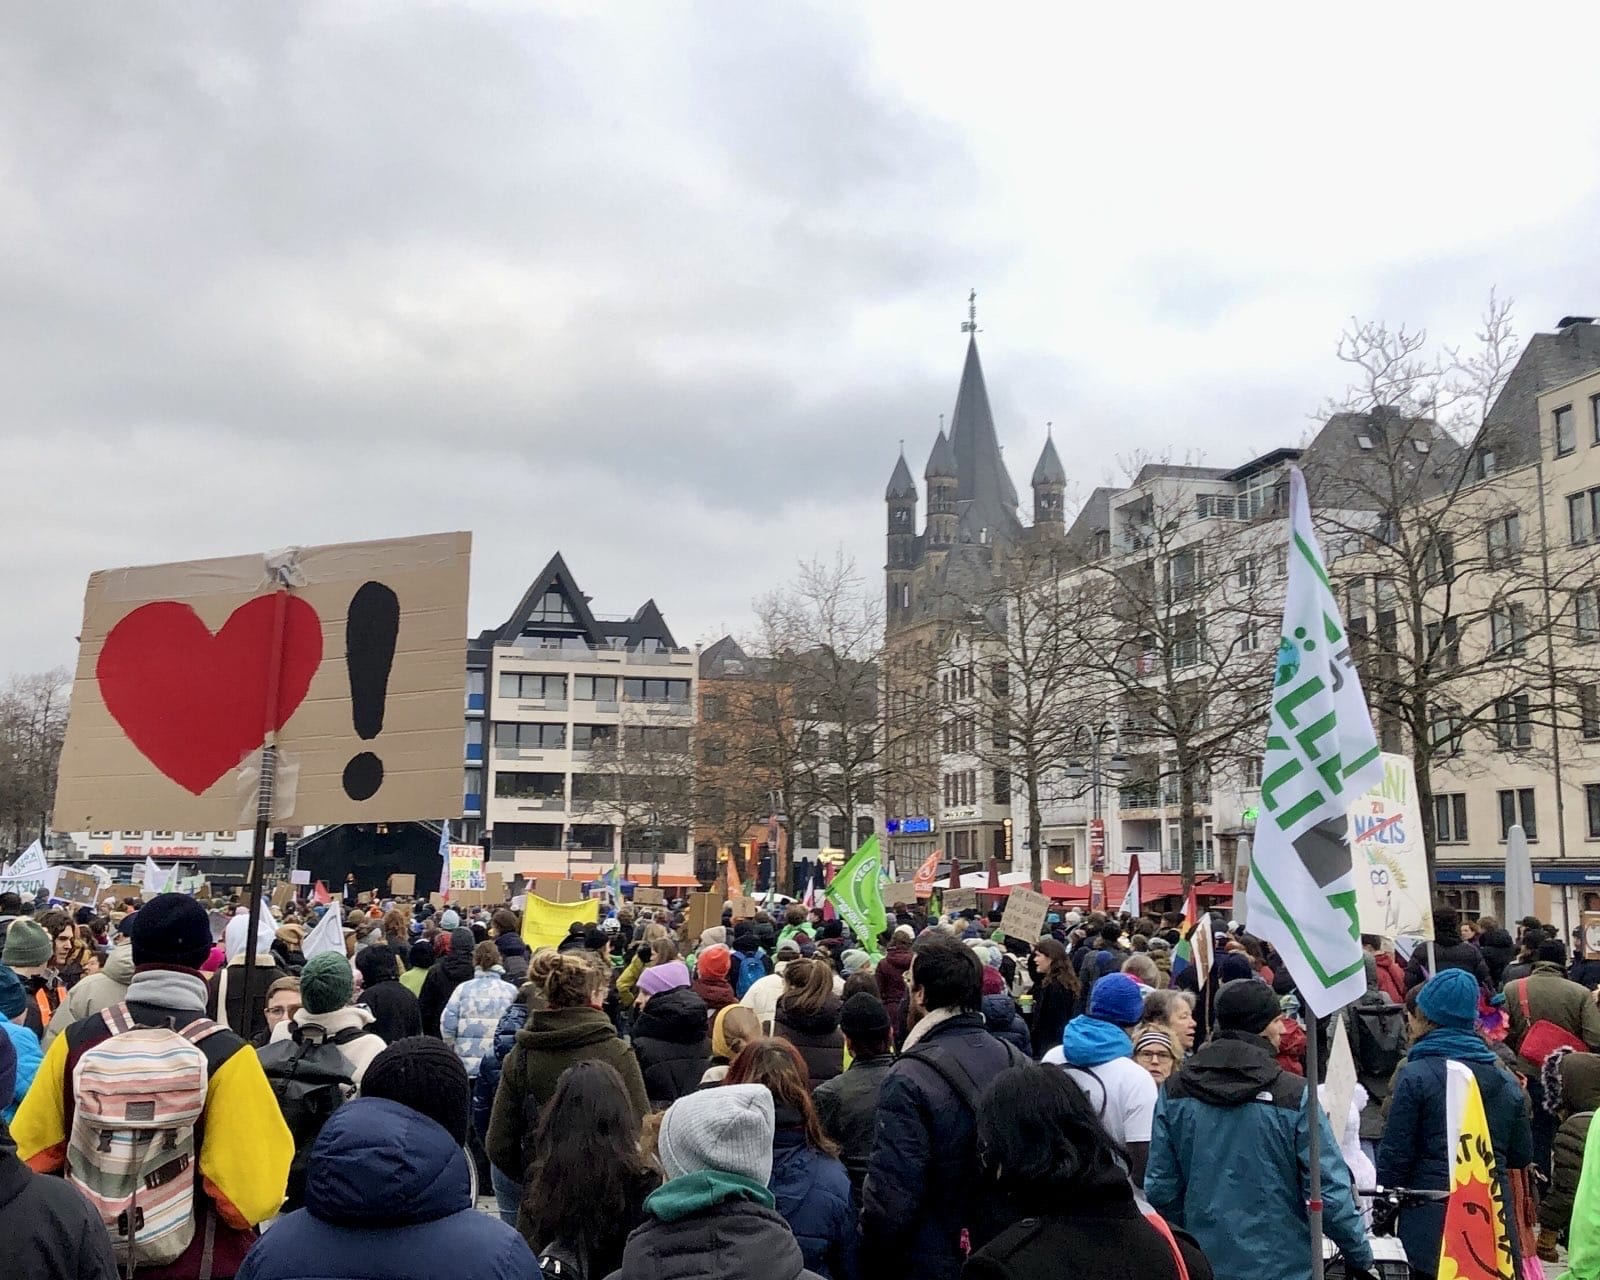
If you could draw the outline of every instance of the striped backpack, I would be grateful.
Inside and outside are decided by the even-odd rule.
[[[195,1237],[197,1125],[204,1112],[208,1085],[208,1063],[198,1043],[223,1028],[203,1017],[180,1029],[137,1026],[124,1003],[102,1011],[111,1035],[83,1052],[73,1071],[74,1113],[68,1143],[66,1176],[100,1214],[119,1261],[129,1271],[140,1265],[163,1265],[179,1259]]]

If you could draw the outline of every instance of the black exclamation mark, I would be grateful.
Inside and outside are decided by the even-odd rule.
[[[371,741],[383,730],[388,681],[395,652],[400,613],[398,599],[391,588],[371,580],[363,584],[353,595],[347,614],[346,655],[353,726],[360,740]],[[344,791],[352,800],[365,801],[377,793],[384,779],[383,760],[368,750],[355,755],[346,765],[342,777]]]

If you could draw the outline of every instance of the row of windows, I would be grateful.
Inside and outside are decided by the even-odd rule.
[[[1555,452],[1558,457],[1568,455],[1575,451],[1577,443],[1577,420],[1574,406],[1569,404],[1555,409],[1552,414],[1552,430]],[[1600,394],[1589,397],[1591,444],[1600,444]]]
[[[970,769],[948,772],[943,775],[943,802],[945,807],[968,806],[979,803],[978,792],[979,771]],[[1011,779],[1009,771],[995,768],[992,772],[992,803],[1001,805],[1009,804],[1011,800]]]
[[[153,840],[159,841],[180,838],[186,840],[210,840],[220,842],[234,841],[238,833],[234,831],[202,832],[178,832],[162,830],[150,831],[120,831],[103,830],[89,832],[88,837],[92,840],[111,840],[119,838],[124,841],[141,840],[147,836]]]
[[[1513,788],[1496,791],[1500,841],[1507,840],[1511,826],[1520,824],[1528,841],[1537,842],[1539,838],[1535,789],[1531,788]],[[1442,844],[1460,844],[1469,841],[1467,798],[1466,793],[1441,793],[1434,796],[1435,841]],[[1600,815],[1600,784],[1585,787],[1586,795],[1589,799],[1589,834],[1591,838],[1600,838],[1600,826],[1595,821]]]
[[[614,702],[618,700],[619,684],[624,699],[628,701],[688,703],[690,681],[683,679],[644,678],[580,675],[573,677],[573,694],[577,701]],[[546,699],[564,700],[567,695],[567,676],[560,675],[502,672],[499,678],[499,696],[508,699],[531,700]]]

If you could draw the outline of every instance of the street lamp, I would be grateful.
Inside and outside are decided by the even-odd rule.
[[[1091,748],[1088,768],[1078,761],[1070,762],[1064,772],[1065,777],[1075,783],[1087,782],[1087,787],[1078,791],[1076,796],[1082,796],[1087,791],[1091,796],[1090,852],[1091,872],[1105,871],[1105,846],[1102,799],[1102,782],[1107,779],[1116,786],[1131,773],[1131,766],[1122,750],[1120,727],[1115,720],[1104,720],[1092,730],[1080,724],[1074,734],[1074,747],[1081,735],[1089,738]],[[1109,732],[1113,748],[1109,757],[1104,757],[1104,749]]]
[[[660,861],[661,853],[660,845],[662,833],[657,825],[658,815],[652,811],[650,818],[650,825],[644,833],[650,847],[652,869],[651,876],[652,888],[659,888]]]

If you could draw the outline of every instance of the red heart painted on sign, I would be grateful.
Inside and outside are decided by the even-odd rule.
[[[108,633],[95,668],[104,704],[136,748],[163,774],[198,796],[263,743],[275,597],[268,594],[239,606],[214,636],[189,605],[166,600],[143,605],[124,616]],[[317,612],[301,598],[290,596],[285,611],[279,698],[274,727],[280,730],[301,703],[323,656],[323,632]]]

